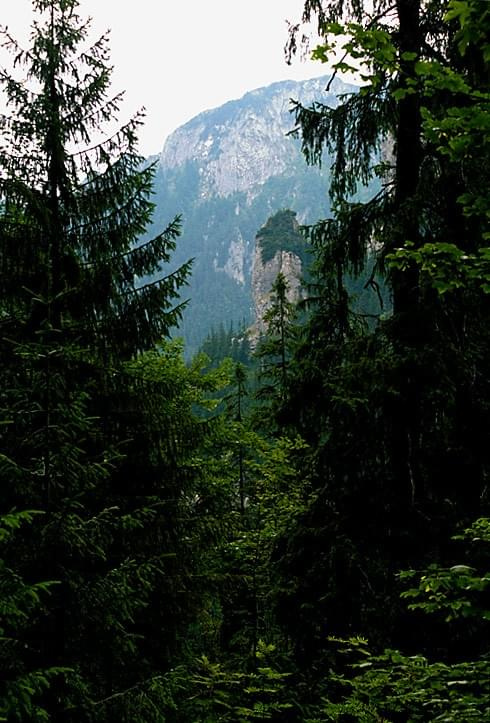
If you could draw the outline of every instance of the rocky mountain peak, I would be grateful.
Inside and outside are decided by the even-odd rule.
[[[338,95],[351,87],[336,78],[329,93],[324,93],[329,78],[324,77],[305,81],[283,81],[249,92],[239,100],[233,100],[218,108],[202,113],[178,129],[168,138],[159,161],[167,169],[180,167],[189,162],[198,163],[200,198],[205,199],[213,195],[227,196],[236,192],[250,192],[269,178],[286,172],[291,162],[291,139],[286,135],[293,129],[293,118],[290,112],[292,98],[308,106],[324,94],[323,102],[333,106],[338,103]]]

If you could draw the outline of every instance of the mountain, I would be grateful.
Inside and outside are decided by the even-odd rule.
[[[325,91],[329,78],[322,77],[313,80],[280,82],[253,91],[220,107],[200,114],[178,129],[168,138],[158,161],[155,183],[155,204],[154,227],[159,229],[178,213],[182,215],[183,233],[173,260],[175,265],[194,257],[193,273],[187,295],[190,299],[180,331],[185,338],[188,353],[194,353],[211,328],[221,324],[251,322],[253,318],[251,275],[256,233],[273,213],[286,208],[295,211],[299,223],[310,223],[329,215],[328,190],[328,162],[323,169],[308,167],[301,153],[299,140],[288,135],[295,123],[290,111],[292,98],[308,106],[316,100],[331,106],[338,104],[338,94],[355,91],[355,87],[335,78],[329,92]]]

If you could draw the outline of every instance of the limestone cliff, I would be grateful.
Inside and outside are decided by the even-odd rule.
[[[301,284],[302,266],[300,258],[294,253],[287,251],[277,251],[273,258],[263,263],[260,248],[255,248],[252,270],[252,293],[255,321],[250,327],[248,332],[251,348],[255,348],[259,340],[267,331],[263,318],[271,303],[271,289],[279,273],[283,274],[287,281],[288,285],[287,297],[289,302],[296,303],[301,299]]]
[[[282,210],[269,218],[257,234],[253,259],[251,285],[254,315],[254,322],[249,331],[249,336],[251,347],[255,347],[258,341],[267,331],[264,321],[264,316],[271,303],[271,289],[279,273],[285,277],[288,285],[287,297],[289,302],[296,303],[301,299],[303,265],[302,261],[306,258],[306,244],[299,230],[299,226],[294,212],[289,210]]]

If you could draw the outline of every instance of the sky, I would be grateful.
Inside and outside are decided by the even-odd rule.
[[[146,156],[160,152],[167,136],[177,127],[204,110],[218,106],[229,100],[241,97],[247,91],[284,79],[303,79],[319,76],[328,72],[328,68],[316,62],[295,60],[291,66],[286,65],[283,49],[287,39],[287,19],[295,22],[300,18],[303,4],[301,0],[80,0],[79,15],[92,17],[94,36],[111,29],[111,61],[114,67],[113,84],[115,91],[125,89],[126,95],[121,117],[122,122],[142,106],[146,108],[146,122],[140,133],[140,150]],[[25,44],[28,38],[32,15],[30,0],[0,0],[0,24],[8,27],[10,33]]]

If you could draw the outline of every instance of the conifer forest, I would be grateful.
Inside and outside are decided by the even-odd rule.
[[[310,49],[322,73],[360,72],[363,84],[335,106],[292,104],[291,124],[308,164],[332,163],[328,216],[300,229],[290,212],[261,229],[263,259],[273,256],[287,239],[309,261],[299,302],[290,299],[288,278],[280,272],[273,285],[260,339],[251,343],[245,329],[214,329],[198,354],[187,360],[178,332],[192,260],[168,272],[183,220],[174,217],[151,235],[153,167],[138,151],[139,114],[119,125],[120,95],[112,96],[108,35],[92,43],[78,0],[32,0],[35,17],[29,48],[21,46],[5,27],[0,41],[12,60],[0,73],[7,110],[0,118],[0,721],[83,723],[411,722],[490,721],[490,185],[490,2],[478,0],[302,0],[302,23],[291,25],[286,56],[303,53],[305,25],[320,38]],[[356,289],[371,293],[368,307],[356,302]]]

